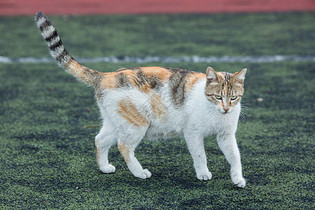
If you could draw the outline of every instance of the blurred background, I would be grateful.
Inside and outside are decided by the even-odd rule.
[[[46,14],[105,14],[137,14],[168,13],[209,13],[230,12],[234,13],[239,12],[262,12],[307,11],[315,11],[315,2],[312,0],[197,0],[193,1],[185,0],[117,0],[57,0],[52,1],[46,0],[0,0],[0,15],[33,15],[35,11],[45,11]]]

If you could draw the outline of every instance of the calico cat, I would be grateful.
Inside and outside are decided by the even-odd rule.
[[[99,133],[95,139],[97,162],[100,170],[104,173],[114,173],[115,167],[108,162],[108,155],[109,149],[118,142],[118,148],[132,174],[136,177],[144,179],[151,177],[150,171],[143,168],[133,153],[137,146],[143,138],[167,138],[175,134],[184,136],[193,160],[197,178],[201,180],[209,180],[213,177],[208,169],[203,138],[210,135],[216,135],[218,144],[230,165],[232,182],[239,187],[245,187],[245,180],[242,174],[240,155],[235,136],[241,108],[240,102],[244,92],[244,83],[246,68],[233,74],[222,72],[218,72],[209,66],[205,74],[181,69],[158,67],[123,68],[114,72],[106,73],[95,71],[78,63],[66,50],[55,28],[42,12],[38,12],[35,17],[37,25],[43,37],[47,43],[51,54],[61,67],[84,83],[95,88],[95,95],[100,111],[103,123]]]

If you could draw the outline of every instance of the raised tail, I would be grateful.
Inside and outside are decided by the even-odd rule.
[[[43,12],[38,12],[35,17],[35,20],[38,27],[49,48],[51,56],[58,62],[58,65],[65,69],[69,73],[76,77],[76,78],[85,83],[92,86],[97,86],[100,80],[102,72],[95,71],[84,66],[79,63],[68,53],[63,44],[55,28],[44,14]]]

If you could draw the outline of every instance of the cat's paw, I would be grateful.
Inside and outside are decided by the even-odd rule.
[[[114,173],[116,169],[115,168],[113,165],[109,164],[105,166],[102,166],[99,168],[101,172],[106,173]]]
[[[232,176],[232,181],[237,187],[244,188],[246,184],[246,182],[244,178],[242,177]]]
[[[151,177],[152,175],[150,171],[146,169],[145,169],[141,171],[133,174],[134,176],[142,179],[146,179]]]
[[[211,172],[207,171],[204,172],[198,173],[197,174],[197,178],[200,180],[209,180],[213,177],[212,176]]]

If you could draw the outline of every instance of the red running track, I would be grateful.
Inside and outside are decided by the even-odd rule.
[[[281,12],[304,11],[315,11],[315,0],[0,0],[0,15],[33,15],[40,10],[48,14],[60,15],[63,14],[80,14],[84,15],[93,14],[136,14],[171,13],[230,13],[253,12]]]

